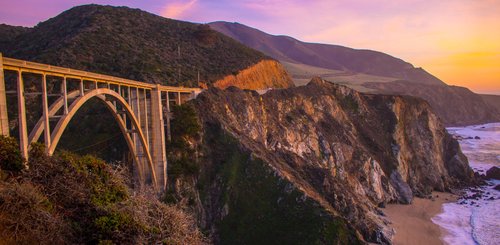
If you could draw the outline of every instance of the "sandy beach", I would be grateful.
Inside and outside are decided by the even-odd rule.
[[[384,209],[384,211],[392,223],[392,226],[396,231],[393,241],[395,245],[416,245],[420,244],[425,245],[433,245],[444,244],[442,240],[445,231],[431,221],[431,218],[443,211],[442,210],[443,203],[455,201],[458,196],[448,193],[435,192],[431,195],[435,198],[431,199],[414,198],[412,205],[390,204]]]

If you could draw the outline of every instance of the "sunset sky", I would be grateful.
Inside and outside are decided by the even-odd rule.
[[[432,73],[450,85],[466,86],[476,92],[500,94],[500,0],[442,0],[438,1],[420,0],[240,0],[153,0],[149,1],[129,0],[120,1],[106,0],[87,1],[81,0],[18,0],[14,1],[2,0],[0,4],[0,22],[12,25],[33,26],[73,6],[91,3],[105,4],[138,8],[166,17],[202,23],[220,20],[242,23],[272,34],[288,35],[303,41],[336,44],[356,48],[378,50],[403,59]]]

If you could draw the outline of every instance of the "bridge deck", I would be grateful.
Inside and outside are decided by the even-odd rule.
[[[135,87],[146,89],[152,89],[157,87],[157,85],[149,83],[111,76],[74,69],[55,66],[39,63],[5,57],[3,57],[3,69],[8,70],[26,72],[52,76],[57,76],[69,78],[80,79],[105,83]],[[160,85],[159,86],[160,91],[165,92],[175,92],[188,93],[193,92],[197,93],[201,92],[201,89],[197,88],[179,87]]]

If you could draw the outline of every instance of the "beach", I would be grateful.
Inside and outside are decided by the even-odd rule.
[[[500,184],[500,180],[487,180],[487,185],[479,187],[465,189],[465,196],[469,198],[459,197],[451,194],[435,192],[432,195],[435,200],[415,198],[411,205],[389,204],[384,210],[396,232],[393,240],[395,244],[423,244],[427,245],[440,244],[467,245],[471,244],[488,245],[495,245],[500,243],[500,221],[500,192],[493,187]],[[487,170],[494,166],[500,166],[500,123],[491,123],[482,125],[448,128],[448,131],[458,139],[463,152],[467,156],[471,169],[480,174],[485,174]],[[475,193],[481,193],[479,197],[471,198]]]
[[[442,240],[446,233],[446,231],[436,224],[432,222],[432,218],[442,212],[444,203],[453,202],[459,197],[450,193],[432,192],[432,199],[416,198],[415,197],[411,205],[395,204],[390,204],[383,210],[392,223],[392,226],[395,230],[395,235],[393,241],[395,245],[416,245],[420,244],[431,245],[444,244]]]

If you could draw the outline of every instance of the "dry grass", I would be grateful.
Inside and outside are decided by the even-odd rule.
[[[0,244],[60,244],[64,243],[64,239],[68,234],[67,224],[54,210],[52,204],[36,187],[29,183],[20,183],[14,182],[10,183],[4,182],[0,184]]]
[[[204,244],[208,243],[196,226],[194,219],[179,208],[161,203],[154,193],[131,194],[132,192],[125,183],[127,176],[123,168],[113,168],[101,160],[90,156],[79,156],[69,153],[61,153],[53,157],[43,156],[43,147],[34,145],[30,158],[30,169],[11,175],[5,180],[0,180],[0,244]]]

